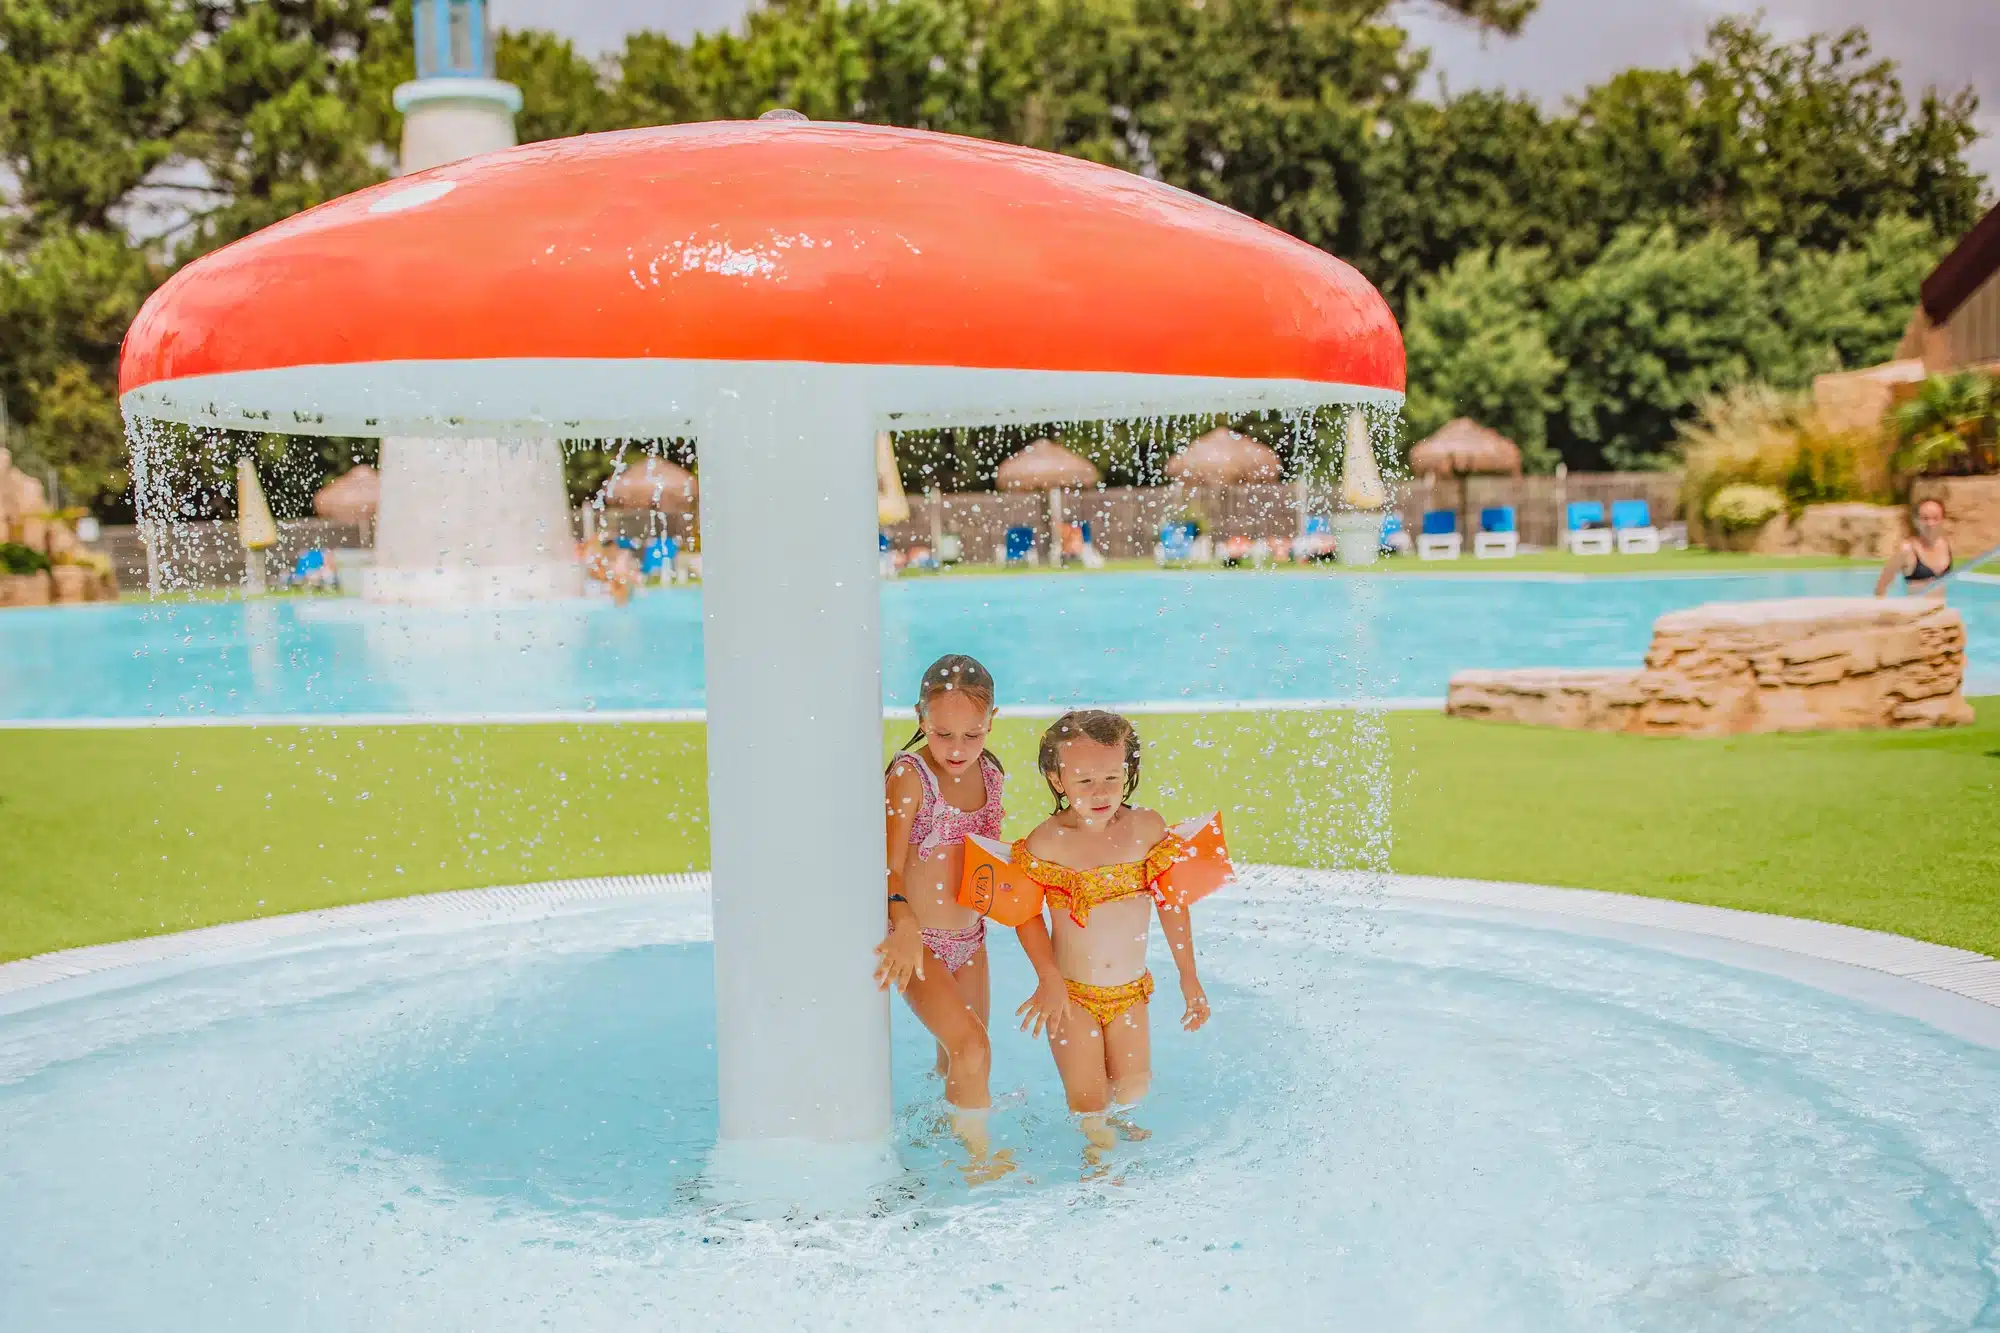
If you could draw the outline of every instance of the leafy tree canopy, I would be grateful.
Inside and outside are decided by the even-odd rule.
[[[498,73],[524,88],[523,139],[794,108],[813,116],[909,125],[1020,142],[1121,166],[1209,196],[1338,253],[1375,280],[1410,325],[1413,422],[1466,412],[1517,436],[1531,458],[1589,466],[1655,458],[1698,396],[1745,374],[1796,382],[1816,369],[1875,357],[1910,308],[1915,275],[1974,219],[1981,185],[1964,163],[1976,109],[1969,93],[1911,100],[1858,32],[1781,43],[1753,22],[1724,20],[1687,69],[1627,71],[1555,111],[1503,94],[1424,95],[1427,60],[1383,0],[769,0],[737,31],[677,41],[635,33],[616,59],[595,64],[547,32],[503,34]],[[125,453],[114,395],[118,340],[144,298],[188,258],[390,172],[400,127],[388,94],[413,71],[405,0],[0,0],[0,384],[25,451],[57,469],[66,490],[112,514],[126,506]],[[257,456],[301,475],[268,487],[283,505],[354,453],[348,444],[263,442]],[[1506,38],[1532,14],[1536,0],[1432,0],[1431,7]],[[1092,442],[1114,475],[1147,475],[1145,432],[1111,430]],[[935,461],[972,463],[980,447],[955,441]]]

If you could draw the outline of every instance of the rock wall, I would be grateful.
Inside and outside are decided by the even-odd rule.
[[[16,575],[0,573],[0,608],[38,606],[48,605],[53,599],[53,582],[50,571]]]
[[[1712,604],[1660,617],[1644,667],[1623,670],[1577,671],[1534,669],[1460,672],[1451,680],[1446,710],[1451,716],[1624,733],[1703,736],[1785,731],[1932,727],[1969,724],[1974,717],[1962,694],[1966,639],[1963,618],[1955,608],[1933,599],[1813,598]]]
[[[1829,556],[1863,559],[1884,559],[1909,531],[1903,508],[1853,502],[1807,506],[1796,520],[1782,512],[1757,529],[1732,531],[1689,518],[1689,540],[1711,549],[1772,555]]]
[[[1928,374],[1921,358],[1909,358],[1851,371],[1830,373],[1816,377],[1811,386],[1815,405],[1829,429],[1850,431],[1877,431],[1890,410],[1904,397],[1916,390]]]
[[[44,483],[13,467],[10,452],[0,448],[0,541],[14,541],[42,550],[46,541],[49,506]]]
[[[1762,554],[1806,555],[1882,559],[1892,552],[1908,531],[1902,508],[1854,502],[1807,506],[1795,522],[1782,513],[1759,529],[1749,549]]]
[[[52,569],[26,575],[10,575],[0,570],[0,608],[116,599],[119,587],[109,559],[84,549],[69,524],[50,512],[45,488],[41,482],[13,467],[10,452],[0,449],[0,543],[19,543],[51,560]]]

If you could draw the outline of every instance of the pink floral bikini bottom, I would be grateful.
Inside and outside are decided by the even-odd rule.
[[[955,974],[971,961],[984,943],[986,922],[982,917],[971,926],[962,930],[923,928],[920,932],[925,946],[943,962],[950,973]]]

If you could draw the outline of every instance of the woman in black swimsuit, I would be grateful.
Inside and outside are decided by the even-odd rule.
[[[1945,510],[1940,500],[1928,498],[1918,503],[1914,511],[1914,535],[1904,540],[1885,562],[1877,581],[1875,595],[1883,596],[1899,574],[1905,581],[1906,591],[1913,596],[1934,590],[1941,596],[1943,589],[1940,581],[1952,568],[1952,553],[1944,532]]]

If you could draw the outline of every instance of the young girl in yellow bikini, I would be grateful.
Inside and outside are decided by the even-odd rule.
[[[1151,1083],[1149,1005],[1156,984],[1145,963],[1150,923],[1156,910],[1177,969],[1184,1008],[1181,1025],[1190,1032],[1206,1024],[1211,1009],[1197,973],[1188,912],[1162,898],[1156,883],[1182,847],[1159,814],[1127,803],[1139,783],[1141,740],[1126,718],[1100,710],[1067,713],[1045,732],[1038,763],[1055,801],[1055,813],[1012,849],[1012,862],[1044,889],[1047,912],[1018,928],[1019,939],[1039,978],[1038,989],[1017,1011],[1031,1035],[1046,1030],[1072,1113],[1079,1113],[1093,1163],[1114,1143],[1117,1132],[1141,1136],[1130,1123],[1109,1113],[1140,1101]]]
[[[1012,1168],[1007,1153],[992,1154],[984,1117],[990,1107],[989,977],[984,918],[956,901],[967,834],[998,838],[1002,824],[1004,771],[985,746],[995,711],[995,685],[988,671],[972,657],[953,653],[932,664],[921,678],[917,706],[918,730],[890,766],[885,777],[889,933],[878,949],[877,985],[896,985],[937,1042],[937,1072],[944,1077],[955,1130],[968,1150],[968,1180],[990,1179]]]

